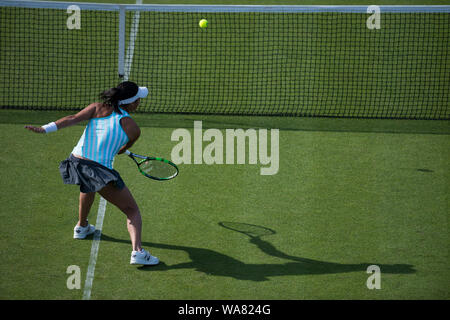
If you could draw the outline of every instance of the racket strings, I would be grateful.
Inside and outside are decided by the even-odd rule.
[[[139,165],[139,168],[145,173],[154,177],[161,178],[165,178],[172,177],[177,172],[176,168],[169,164],[165,162],[156,160],[146,160]]]

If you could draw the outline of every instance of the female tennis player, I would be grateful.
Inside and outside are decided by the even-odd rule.
[[[148,89],[126,80],[115,87],[103,92],[99,95],[103,101],[91,104],[76,114],[64,117],[41,127],[25,126],[25,128],[37,133],[48,133],[77,124],[87,119],[88,123],[79,141],[68,158],[60,163],[59,169],[64,183],[80,185],[79,208],[79,220],[74,229],[74,238],[83,239],[95,232],[95,226],[89,224],[87,218],[97,192],[105,199],[119,208],[127,217],[127,226],[132,245],[130,264],[154,265],[159,263],[159,259],[153,256],[141,247],[141,240],[142,220],[138,206],[130,191],[125,185],[119,173],[113,169],[112,163],[116,154],[121,154],[132,146],[140,136],[140,129],[134,120],[128,115],[137,109],[141,98],[145,98],[148,94]]]

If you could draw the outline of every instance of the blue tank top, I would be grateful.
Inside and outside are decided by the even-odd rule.
[[[124,117],[129,117],[128,113],[122,109],[119,108],[122,114],[118,114],[114,110],[111,115],[107,117],[90,119],[78,143],[73,149],[72,154],[86,158],[99,163],[108,168],[112,169],[113,159],[123,145],[124,145],[129,141],[128,137],[120,124],[120,120]]]

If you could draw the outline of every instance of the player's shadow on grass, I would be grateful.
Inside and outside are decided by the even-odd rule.
[[[375,262],[370,263],[346,264],[328,262],[293,256],[287,254],[280,251],[271,244],[258,237],[252,237],[249,242],[254,244],[258,249],[270,256],[288,260],[289,262],[273,264],[256,264],[246,263],[216,251],[210,249],[166,244],[147,242],[141,244],[146,247],[170,250],[178,250],[187,252],[191,261],[170,265],[166,265],[162,260],[158,266],[139,267],[140,270],[147,271],[163,271],[179,269],[192,269],[210,275],[228,277],[241,280],[262,281],[269,280],[269,277],[292,275],[311,275],[332,274],[352,272],[366,272],[369,265],[376,265],[380,267],[381,273],[398,274],[405,274],[416,273],[412,265],[404,264],[379,264]],[[101,240],[130,244],[129,240],[118,239],[102,234]]]

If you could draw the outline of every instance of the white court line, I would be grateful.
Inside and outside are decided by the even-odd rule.
[[[99,206],[97,215],[96,228],[93,241],[91,248],[90,259],[88,267],[84,289],[83,296],[82,300],[89,300],[91,295],[91,291],[93,282],[96,263],[101,237],[102,227],[105,213],[106,209],[106,201],[102,196],[99,202]]]
[[[101,237],[102,227],[105,214],[107,201],[101,196],[99,203],[98,213],[97,214],[96,229],[91,249],[90,259],[87,272],[83,295],[82,300],[90,300],[94,277],[95,269],[99,248]],[[132,61],[134,52],[134,45],[138,29],[140,16],[139,11],[136,11],[133,19],[132,26],[130,33],[130,39],[129,44],[127,50],[126,58],[124,68],[124,80],[127,81],[129,77],[131,70]],[[142,4],[142,0],[137,0],[135,4]]]

